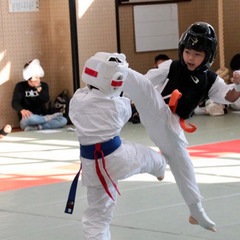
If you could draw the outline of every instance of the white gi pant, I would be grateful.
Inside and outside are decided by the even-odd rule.
[[[128,78],[124,84],[124,90],[130,97],[133,101],[140,115],[141,124],[143,124],[152,140],[161,151],[166,160],[167,164],[168,163],[173,174],[180,192],[188,206],[194,203],[197,203],[201,201],[202,197],[196,182],[194,170],[191,159],[186,149],[187,141],[181,128],[179,122],[179,117],[175,114],[172,113],[169,107],[164,101],[160,93],[155,89],[150,80],[149,80],[134,70],[129,70]]]
[[[83,185],[87,186],[87,194],[88,206],[83,214],[82,221],[84,236],[84,240],[107,240],[111,239],[109,227],[113,216],[113,212],[116,205],[117,197],[117,192],[108,179],[102,167],[102,160],[98,159],[101,171],[108,185],[108,187],[115,201],[114,201],[108,196],[100,182],[95,169],[95,160],[91,160],[81,157],[82,167],[82,179]],[[148,147],[130,142],[123,141],[120,147],[110,154],[104,157],[105,159],[106,168],[113,181],[118,185],[118,180],[124,179],[138,173],[149,173],[157,177],[165,176],[164,175],[166,164],[165,160],[162,155]]]

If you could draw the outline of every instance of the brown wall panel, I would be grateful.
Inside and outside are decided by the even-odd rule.
[[[121,43],[121,51],[126,54],[131,67],[145,74],[153,65],[154,57],[161,52],[167,54],[170,58],[175,59],[178,57],[178,50],[170,50],[146,52],[137,53],[135,49],[134,28],[133,5],[120,5],[119,7],[120,17],[119,15]],[[218,18],[218,0],[194,0],[186,2],[179,2],[178,5],[179,29],[179,38],[189,25],[197,21],[202,21],[209,22],[214,27],[217,34],[219,33]],[[229,63],[232,57],[235,53],[240,52],[239,46],[240,32],[237,30],[240,29],[240,20],[238,11],[240,6],[240,0],[223,0],[223,9],[224,31],[224,42],[225,50],[224,55],[226,66],[229,69]],[[219,54],[217,54],[216,60],[212,67],[215,71],[219,69]]]
[[[23,80],[22,71],[24,64],[31,59],[38,58],[45,72],[45,76],[42,80],[49,84],[50,96],[52,102],[63,89],[68,89],[70,98],[73,93],[73,82],[72,65],[71,42],[69,12],[69,0],[40,0],[40,12],[9,13],[8,0],[0,0],[0,92],[0,127],[9,122],[14,127],[18,127],[19,124],[16,112],[11,107],[12,92],[16,83]],[[86,11],[82,18],[79,17],[79,9],[77,8],[77,17],[80,73],[87,58],[99,51],[117,52],[115,12],[115,0],[95,0]],[[76,0],[76,5],[83,6],[86,1],[82,0]],[[85,86],[82,82],[80,86]]]
[[[97,52],[103,51],[104,52],[116,52],[117,50],[116,28],[115,11],[115,0],[108,1],[110,0],[94,0],[86,12],[80,18],[78,15],[78,32],[79,54],[80,76],[81,80],[81,74],[84,64],[86,60]],[[81,81],[80,84],[82,86],[86,85]]]
[[[49,84],[51,101],[55,98],[58,93],[67,88],[71,97],[73,90],[71,44],[68,0],[40,0],[40,12],[13,13],[9,13],[8,8],[8,0],[0,0],[0,102],[0,127],[7,123],[12,124],[14,128],[19,126],[16,113],[11,107],[11,101],[13,89],[17,82],[23,80],[22,71],[24,64],[31,59],[38,57],[45,71],[45,77],[42,79]],[[82,10],[83,3],[88,2],[83,0],[76,0],[77,6],[77,21],[80,79],[82,69],[85,62],[92,55],[99,51],[116,52],[117,48],[115,13],[115,0],[98,0],[92,1],[82,16],[79,16],[79,9]],[[133,5],[125,5],[119,7],[120,39],[121,51],[126,54],[131,67],[143,73],[153,67],[153,61],[155,56],[160,53],[165,53],[175,60],[178,56],[178,50],[173,50],[136,53],[135,46],[133,16]],[[193,1],[178,2],[179,28],[180,35],[191,23],[198,21],[206,21],[213,25],[217,34],[219,33],[218,24],[218,0],[191,0]],[[224,38],[224,43],[225,49],[224,56],[226,65],[229,69],[229,62],[234,54],[240,52],[239,46],[240,32],[240,20],[239,16],[240,0],[223,0]],[[219,53],[212,67],[213,70],[218,70],[219,66]],[[85,86],[81,80],[80,86]]]

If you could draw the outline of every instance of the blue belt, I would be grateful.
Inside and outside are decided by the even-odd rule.
[[[72,214],[73,212],[77,187],[78,181],[79,176],[82,169],[82,165],[81,165],[79,170],[74,179],[71,185],[68,197],[67,203],[65,209],[65,213]],[[104,157],[110,154],[116,150],[121,144],[121,140],[119,136],[117,136],[108,141],[100,144],[100,148],[103,153]],[[91,145],[80,145],[80,149],[81,157],[88,159],[95,160],[96,160],[94,154],[96,151],[96,145],[98,145],[99,144],[95,144]],[[103,157],[100,151],[99,153],[97,153],[98,158],[99,158]],[[118,192],[120,194],[117,188],[113,182],[114,186]],[[111,198],[112,197],[110,193],[107,194],[109,194]]]
[[[106,156],[110,154],[116,150],[121,144],[121,140],[119,136],[117,136],[108,141],[101,143],[101,149],[103,152],[105,157]],[[91,145],[80,145],[80,151],[81,157],[88,159],[94,160],[95,159],[94,155],[95,149],[95,144]],[[98,158],[101,158],[101,153],[98,153]]]

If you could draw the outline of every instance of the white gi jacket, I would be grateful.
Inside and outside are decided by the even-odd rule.
[[[110,98],[104,95],[101,91],[95,89],[89,90],[86,88],[77,90],[70,102],[70,110],[69,115],[73,124],[75,125],[77,134],[80,144],[84,145],[88,145],[105,142],[116,136],[119,136],[121,129],[131,116],[130,99],[123,97],[118,97]],[[140,168],[140,164],[137,159],[133,155],[133,150],[134,146],[133,143],[128,142],[123,144],[111,154],[105,157],[106,164],[106,168],[113,181],[125,178],[134,174]],[[95,170],[95,161],[81,157],[82,167],[83,171],[82,180],[83,185],[88,186],[96,186],[101,184]],[[101,161],[99,161],[101,171],[105,179],[109,184],[109,180],[101,166]]]

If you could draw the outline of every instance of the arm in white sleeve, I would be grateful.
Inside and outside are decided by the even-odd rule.
[[[155,86],[163,84],[164,81],[166,80],[169,73],[169,69],[172,62],[172,60],[170,59],[158,65],[158,68],[152,69],[148,71],[145,75],[152,83]]]
[[[210,89],[208,94],[209,98],[211,98],[214,102],[224,104],[229,104],[232,102],[227,101],[225,98],[227,93],[234,88],[235,84],[231,84],[227,85],[223,79],[220,77],[218,75],[214,83]]]

